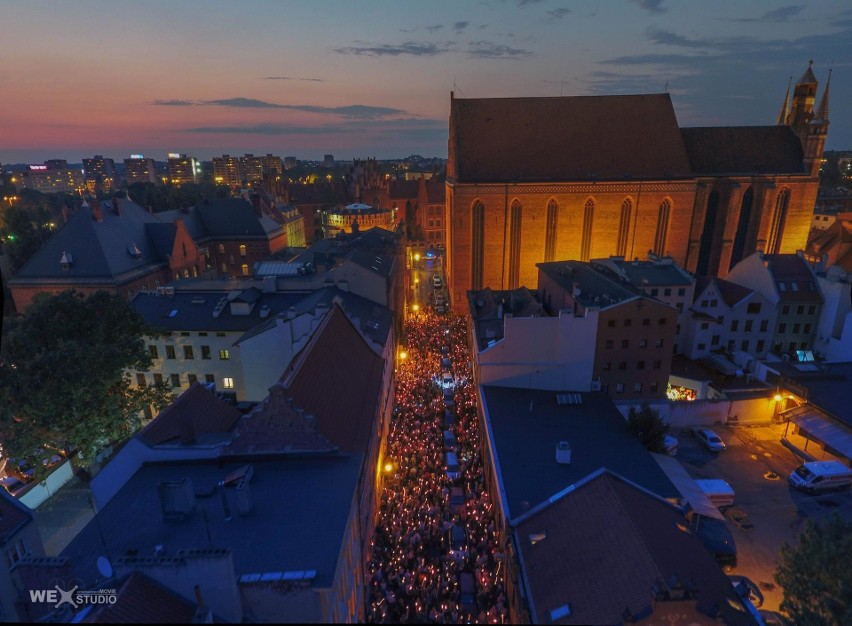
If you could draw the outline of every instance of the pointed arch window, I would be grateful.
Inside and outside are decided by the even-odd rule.
[[[476,200],[472,206],[472,229],[471,262],[471,285],[472,289],[481,289],[483,281],[484,241],[484,205],[480,200]]]
[[[546,233],[545,240],[544,261],[549,262],[553,261],[556,253],[558,221],[558,205],[555,199],[551,198],[548,202],[546,212]]]
[[[699,254],[696,267],[696,272],[697,276],[707,276],[710,269],[710,256],[713,248],[712,244],[715,236],[715,230],[719,201],[719,195],[717,191],[713,189],[708,198],[707,206],[705,217],[699,248]]]
[[[508,285],[509,289],[517,289],[519,285],[519,271],[521,247],[522,210],[522,206],[516,198],[511,204],[510,213],[510,230],[509,253],[509,268]]]
[[[632,201],[627,197],[623,202],[621,208],[616,253],[619,256],[626,257],[628,240],[632,210]]]
[[[753,190],[750,186],[744,194],[742,199],[736,234],[735,235],[729,269],[742,260],[746,253],[746,249],[747,237],[751,219],[753,200]]]
[[[671,203],[669,199],[665,199],[661,204],[658,210],[657,228],[656,232],[654,250],[658,256],[663,256],[665,251],[669,226],[671,207]]]
[[[780,252],[781,245],[789,200],[789,189],[784,189],[779,192],[777,197],[770,225],[766,247],[766,252],[776,254]]]
[[[581,260],[587,262],[590,258],[595,207],[594,199],[590,198],[586,200],[584,207],[584,215],[582,236],[581,243]]]

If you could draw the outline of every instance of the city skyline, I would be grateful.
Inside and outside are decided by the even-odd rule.
[[[4,8],[4,17],[17,26],[4,39],[7,63],[0,73],[5,95],[0,110],[5,127],[0,162],[37,162],[56,157],[75,162],[97,153],[120,160],[138,152],[162,161],[169,152],[187,153],[205,160],[222,154],[269,153],[315,160],[330,152],[340,161],[356,157],[399,158],[411,154],[446,157],[450,91],[458,98],[670,93],[680,126],[773,125],[790,79],[797,81],[813,59],[821,97],[830,68],[833,109],[826,150],[852,148],[852,122],[837,104],[852,98],[852,11],[838,1],[784,6],[774,2],[677,4],[667,0],[644,0],[600,3],[537,0],[412,4],[381,2],[317,6],[299,2],[192,2],[116,6],[95,0],[52,6],[15,5]]]

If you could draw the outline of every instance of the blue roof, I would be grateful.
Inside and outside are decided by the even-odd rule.
[[[557,392],[484,386],[485,413],[489,421],[510,519],[516,518],[573,484],[604,467],[664,498],[679,498],[680,494],[643,445],[629,432],[626,421],[609,398],[604,393],[582,393],[580,405],[557,405]],[[560,441],[567,441],[571,449],[571,464],[558,464],[555,459],[556,447]]]
[[[246,465],[246,461],[226,463],[220,467],[218,460],[202,463],[179,463],[143,466],[68,546],[62,554],[73,559],[76,575],[88,583],[97,580],[96,559],[105,552],[114,559],[136,549],[140,557],[154,556],[154,545],[163,544],[169,557],[183,549],[230,548],[237,575],[316,570],[315,587],[328,587],[332,583],[363,459],[361,455],[250,461],[255,470],[249,486],[254,509],[248,516],[238,515],[234,489],[226,488],[232,518],[226,522],[221,494],[213,489],[229,474]],[[160,483],[188,478],[196,495],[196,509],[182,520],[163,520],[158,489]]]

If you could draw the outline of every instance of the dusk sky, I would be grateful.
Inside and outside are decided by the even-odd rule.
[[[469,0],[304,2],[233,0],[116,2],[77,0],[70,2],[5,2],[0,10],[4,28],[0,78],[0,163],[39,162],[52,157],[77,162],[96,153],[121,159],[138,152],[164,161],[167,152],[185,152],[203,159],[222,154],[267,153],[313,160],[331,152],[338,159],[361,157],[446,156],[450,92],[465,98],[659,93],[669,89],[680,126],[767,125],[775,123],[791,75],[797,81],[813,58],[821,98],[829,68],[833,68],[828,149],[852,149],[852,5],[846,0],[805,2],[636,0],[630,1]]]

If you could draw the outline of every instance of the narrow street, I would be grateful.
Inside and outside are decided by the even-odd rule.
[[[477,418],[475,386],[471,380],[464,318],[438,315],[426,305],[406,320],[404,344],[397,363],[395,408],[388,441],[388,454],[384,469],[387,475],[373,542],[373,553],[368,574],[367,620],[373,623],[505,623],[508,616],[503,581],[503,565],[493,517],[493,504],[485,489]]]

